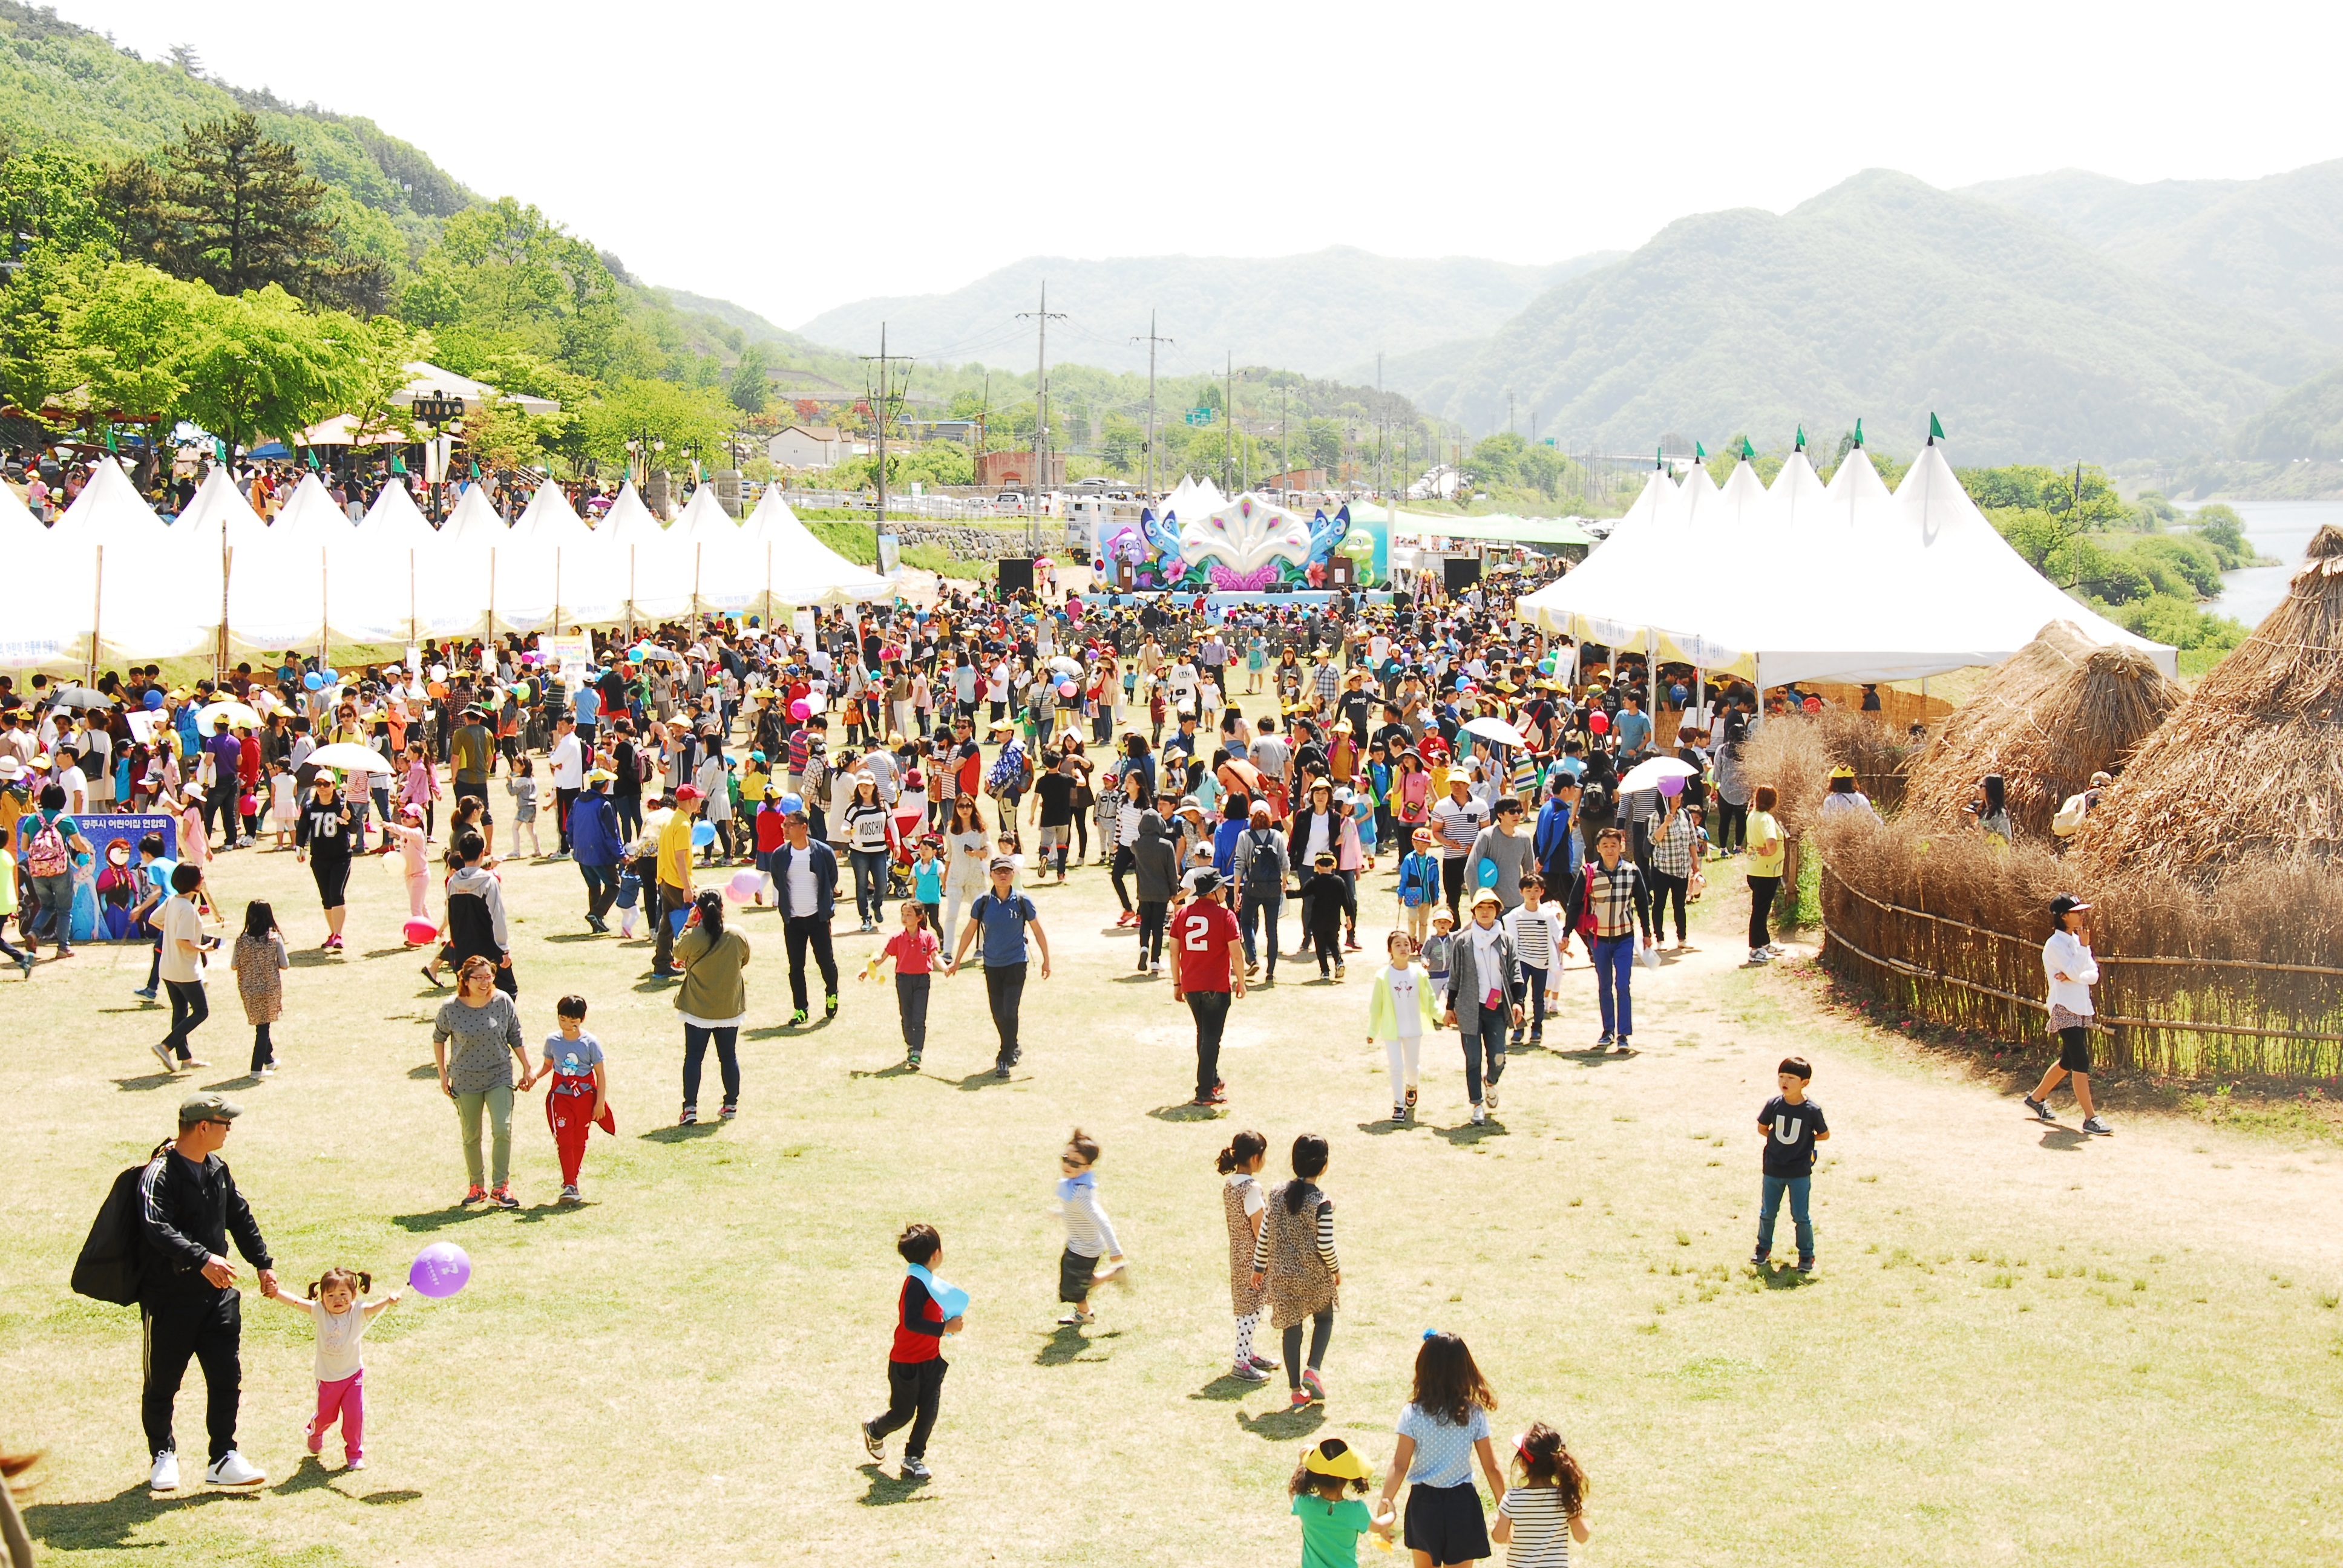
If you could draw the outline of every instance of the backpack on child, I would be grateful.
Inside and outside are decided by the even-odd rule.
[[[28,874],[35,878],[63,876],[70,872],[72,861],[70,848],[55,815],[41,811],[36,817],[40,826],[35,829],[27,845],[25,864]]]

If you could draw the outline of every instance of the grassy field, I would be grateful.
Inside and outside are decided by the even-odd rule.
[[[754,913],[742,1119],[675,1129],[680,1034],[669,993],[642,984],[648,948],[586,935],[573,868],[516,863],[507,881],[531,1038],[551,1029],[553,999],[579,990],[611,1055],[619,1137],[593,1140],[581,1208],[556,1209],[554,1152],[535,1096],[516,1115],[518,1212],[463,1211],[454,1118],[431,1080],[428,1022],[438,1002],[398,944],[399,881],[373,865],[354,873],[349,953],[328,958],[307,876],[287,854],[237,852],[215,869],[226,907],[271,897],[298,945],[273,1081],[243,1079],[249,1036],[225,976],[198,1049],[213,1067],[170,1080],[146,1052],[164,1016],[130,998],[146,958],[95,945],[0,989],[13,1028],[4,1127],[21,1170],[0,1202],[0,1447],[44,1450],[25,1503],[45,1562],[338,1565],[791,1562],[1251,1564],[1298,1555],[1282,1486],[1303,1442],[1338,1432],[1386,1460],[1415,1344],[1432,1326],[1464,1333],[1501,1393],[1500,1433],[1541,1417],[1561,1427],[1590,1473],[1596,1563],[2142,1562],[2313,1563],[2343,1557],[2332,1458],[2343,1404],[2343,1221],[2333,1145],[2116,1105],[2112,1141],[2032,1125],[2000,1085],[1831,1010],[1805,965],[1741,970],[1723,875],[1695,938],[1707,950],[1639,979],[1639,1055],[1594,1059],[1591,971],[1565,972],[1548,1050],[1516,1060],[1496,1126],[1467,1125],[1453,1032],[1430,1043],[1422,1123],[1393,1127],[1380,1055],[1363,1042],[1364,958],[1343,987],[1287,981],[1236,1005],[1224,1066],[1233,1103],[1222,1120],[1184,1109],[1192,1034],[1163,983],[1132,977],[1102,871],[1038,891],[1059,964],[1028,990],[1024,1065],[998,1085],[980,979],[940,980],[925,1074],[904,1073],[891,999],[850,980],[836,1022],[793,1031],[775,917]],[[299,1460],[311,1352],[297,1316],[248,1297],[242,1446],[273,1478],[260,1495],[147,1498],[133,1313],[70,1296],[65,1276],[108,1178],[165,1135],[188,1084],[224,1087],[248,1107],[227,1152],[291,1283],[339,1262],[397,1279],[421,1244],[457,1240],[476,1263],[470,1289],[445,1303],[409,1298],[370,1332],[369,1470]],[[1326,1134],[1346,1283],[1322,1410],[1224,1379],[1232,1338],[1214,1152],[1241,1126],[1269,1134],[1275,1178],[1295,1132]],[[942,1228],[949,1278],[973,1292],[922,1488],[866,1462],[850,1424],[882,1407],[897,1227],[920,1217]],[[1810,1281],[1747,1268],[1757,1187],[1754,1118],[1785,1050],[1808,1054],[1835,1134],[1816,1185],[1823,1267]],[[1101,1192],[1135,1262],[1089,1332],[1055,1328],[1054,1152],[1077,1122],[1102,1139]],[[179,1402],[182,1449],[202,1449],[199,1379]]]

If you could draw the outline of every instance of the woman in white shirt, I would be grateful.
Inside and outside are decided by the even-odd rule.
[[[2043,949],[2050,1028],[2061,1041],[2059,1060],[2048,1069],[2035,1091],[2025,1099],[2026,1107],[2042,1122],[2056,1121],[2046,1101],[2062,1079],[2072,1076],[2076,1100],[2085,1117],[2083,1131],[2097,1135],[2110,1135],[2113,1130],[2095,1114],[2088,1079],[2092,1065],[2089,1039],[2096,1011],[2090,990],[2100,976],[2091,948],[2090,905],[2069,894],[2060,894],[2049,903],[2055,929]]]

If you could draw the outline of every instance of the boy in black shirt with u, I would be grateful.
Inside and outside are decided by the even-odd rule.
[[[964,1318],[958,1313],[946,1316],[945,1300],[958,1307],[964,1299],[938,1283],[931,1271],[942,1259],[942,1247],[937,1229],[921,1221],[905,1226],[896,1248],[908,1268],[900,1296],[889,1368],[890,1408],[880,1416],[858,1425],[862,1443],[872,1461],[883,1460],[885,1436],[909,1423],[910,1429],[902,1455],[901,1479],[924,1483],[931,1478],[923,1456],[939,1412],[941,1380],[949,1366],[940,1357],[940,1338],[961,1332]]]
[[[1821,1107],[1805,1094],[1814,1070],[1805,1059],[1791,1056],[1778,1065],[1779,1093],[1763,1110],[1757,1123],[1765,1143],[1761,1211],[1753,1263],[1762,1269],[1767,1265],[1777,1215],[1785,1194],[1788,1195],[1798,1251],[1797,1271],[1810,1273],[1815,1263],[1814,1232],[1809,1211],[1810,1181],[1818,1143],[1830,1136]]]

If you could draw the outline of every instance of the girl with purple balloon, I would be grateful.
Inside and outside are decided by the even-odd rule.
[[[340,1422],[347,1470],[365,1469],[364,1433],[365,1418],[363,1337],[369,1322],[401,1300],[397,1290],[375,1302],[364,1299],[373,1282],[366,1272],[336,1266],[309,1286],[307,1299],[291,1297],[269,1283],[264,1293],[269,1298],[309,1314],[316,1337],[315,1372],[317,1398],[314,1414],[305,1428],[306,1447],[312,1457],[320,1454],[327,1432]]]

